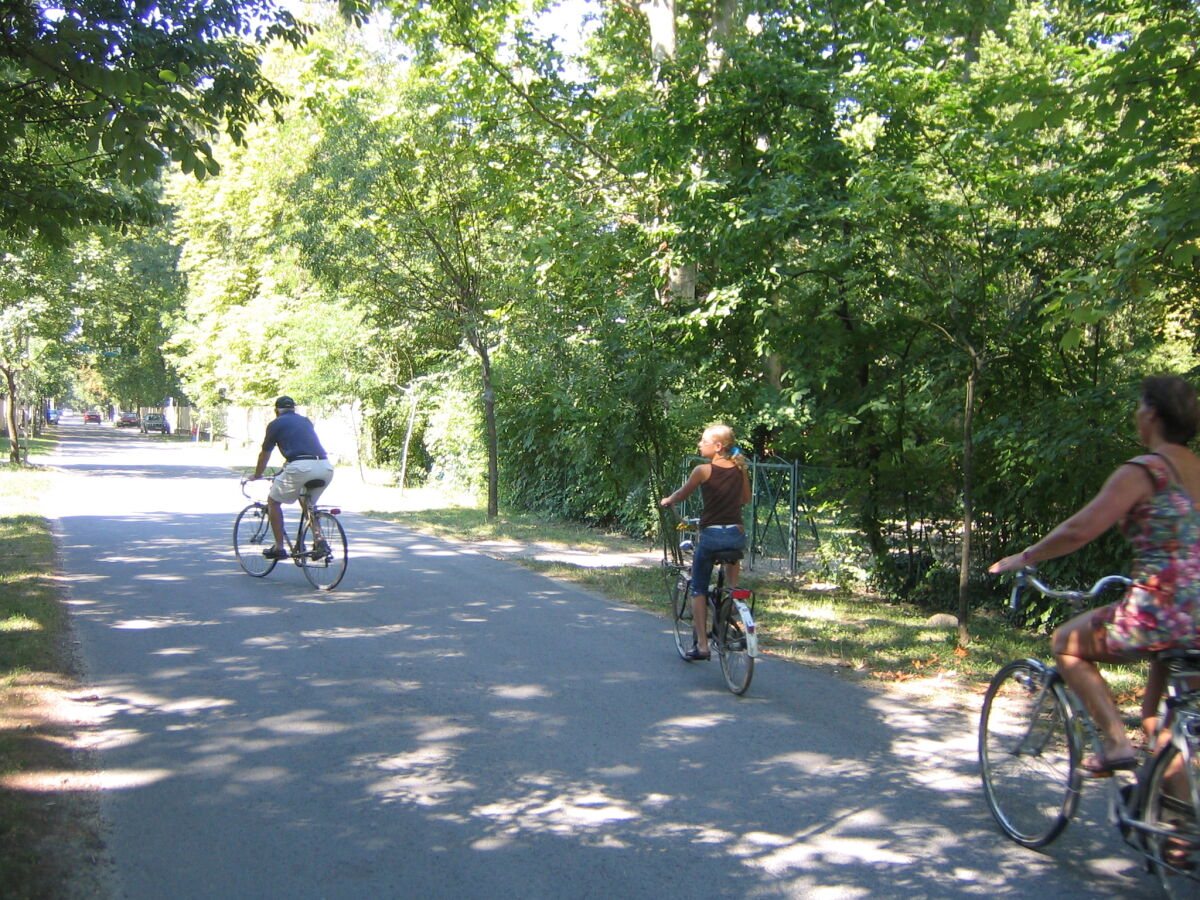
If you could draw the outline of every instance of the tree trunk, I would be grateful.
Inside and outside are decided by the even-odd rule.
[[[3,372],[5,379],[8,397],[8,402],[6,406],[6,423],[10,447],[10,464],[17,465],[21,463],[20,448],[19,442],[20,438],[17,419],[18,400],[15,369],[4,367]]]
[[[676,13],[674,0],[647,0],[639,7],[646,17],[650,30],[651,54],[654,61],[661,62],[675,58],[676,49]]]
[[[412,392],[411,403],[402,452],[399,483],[401,495],[403,496],[406,484],[407,468],[411,438],[413,432],[418,404],[418,395],[419,387],[415,385],[411,388]]]
[[[476,348],[481,360],[481,374],[487,450],[488,482],[487,517],[492,520],[498,516],[498,443],[495,413],[495,397],[493,388],[489,354],[486,346],[482,340],[478,340]]]
[[[725,58],[724,45],[732,34],[740,8],[739,0],[716,0],[713,7],[712,20],[706,41],[706,53],[704,67],[700,75],[699,82],[702,86],[708,82],[722,66]]]
[[[968,624],[969,612],[968,590],[969,584],[969,566],[973,526],[973,419],[975,395],[979,373],[979,359],[972,353],[970,371],[967,381],[964,409],[963,454],[962,460],[963,472],[963,528],[958,591],[958,633],[960,646],[966,646],[970,640]]]

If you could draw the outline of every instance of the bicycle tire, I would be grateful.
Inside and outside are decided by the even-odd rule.
[[[343,528],[337,517],[327,511],[315,511],[311,514],[319,520],[321,534],[328,548],[324,554],[316,555],[312,549],[313,543],[310,521],[305,521],[300,533],[298,546],[310,548],[297,560],[310,584],[319,590],[330,591],[341,582],[347,567],[347,539]]]
[[[719,656],[723,676],[727,687],[733,694],[741,696],[748,690],[753,676],[755,660],[748,652],[747,641],[748,628],[742,619],[741,613],[727,593],[723,597],[714,628],[715,640],[715,649]]]
[[[681,658],[686,659],[695,642],[690,593],[690,578],[681,570],[670,586],[670,597],[675,644]]]
[[[1200,878],[1195,867],[1200,861],[1200,821],[1190,793],[1200,778],[1200,761],[1194,753],[1181,753],[1180,748],[1172,742],[1152,762],[1143,787],[1140,818],[1149,827],[1142,831],[1142,843],[1152,872],[1158,879],[1166,895],[1171,898],[1194,898],[1200,894]],[[1182,852],[1182,859],[1169,859],[1164,855],[1173,852]],[[1189,776],[1178,766],[1190,767]],[[1170,784],[1174,774],[1175,785]]]
[[[266,505],[253,502],[239,512],[235,520],[233,532],[233,545],[239,565],[251,577],[263,577],[271,572],[277,563],[277,560],[263,556],[263,550],[274,545]]]
[[[980,718],[978,751],[986,803],[1001,829],[1015,842],[1029,848],[1042,847],[1056,839],[1070,821],[1078,803],[1082,776],[1078,769],[1081,741],[1075,732],[1071,707],[1058,673],[1035,659],[1010,661],[995,674],[985,694]]]

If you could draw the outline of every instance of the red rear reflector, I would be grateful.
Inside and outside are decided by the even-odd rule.
[[[731,595],[734,599],[745,600],[749,599],[753,593],[749,590],[745,589],[735,589],[731,591]]]
[[[328,511],[333,515],[338,515],[342,512],[340,508],[332,508]]]

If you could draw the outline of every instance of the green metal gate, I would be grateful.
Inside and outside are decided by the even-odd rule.
[[[768,568],[780,574],[796,575],[801,554],[806,545],[813,550],[820,544],[820,536],[808,506],[802,465],[775,456],[764,460],[754,459],[747,464],[752,488],[751,503],[746,517],[749,556],[747,568]],[[685,516],[699,516],[701,507],[701,494],[698,490],[685,502]],[[683,464],[683,481],[694,466],[707,461],[700,457],[688,457]]]

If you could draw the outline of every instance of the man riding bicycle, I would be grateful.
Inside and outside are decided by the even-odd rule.
[[[274,546],[264,549],[262,554],[269,559],[281,560],[289,557],[284,547],[285,537],[281,504],[295,502],[307,483],[317,480],[324,481],[321,486],[308,489],[309,500],[314,504],[333,477],[333,469],[309,419],[296,413],[294,399],[283,395],[275,401],[275,419],[268,424],[252,478],[260,479],[274,448],[278,447],[286,463],[273,479],[267,502],[268,516],[274,539]],[[316,530],[318,526],[314,519],[314,551],[323,552],[324,539]]]

